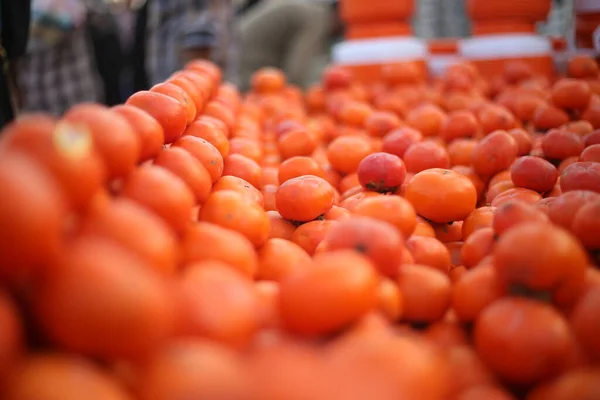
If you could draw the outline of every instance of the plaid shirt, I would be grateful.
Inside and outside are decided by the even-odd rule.
[[[103,102],[103,97],[100,78],[96,70],[92,47],[85,25],[63,34],[58,41],[49,42],[40,35],[32,35],[26,53],[19,61],[17,69],[17,79],[23,102],[23,111],[30,112],[42,111],[57,115],[61,115],[71,107],[82,102]]]
[[[225,72],[226,79],[235,81],[237,73],[236,54],[236,36],[233,30],[233,20],[235,11],[231,0],[149,0],[147,59],[146,63],[150,82],[153,85],[164,81],[170,77],[174,72],[183,67],[181,52],[187,48],[210,48],[213,61],[217,63]]]

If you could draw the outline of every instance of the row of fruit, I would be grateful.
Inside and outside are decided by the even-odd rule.
[[[303,93],[274,68],[256,71],[248,95],[221,81],[221,71],[208,61],[194,61],[163,83],[133,95],[125,104],[111,108],[95,104],[78,104],[59,119],[46,115],[23,115],[0,135],[0,398],[7,400],[179,400],[288,400],[353,399],[477,400],[482,399],[583,400],[600,398],[600,72],[594,59],[582,56],[571,59],[568,76],[549,83],[521,63],[507,64],[504,75],[489,83],[468,63],[453,65],[441,78],[427,81],[417,65],[406,63],[383,69],[384,81],[368,86],[355,81],[345,68],[333,66],[325,71],[322,82]]]

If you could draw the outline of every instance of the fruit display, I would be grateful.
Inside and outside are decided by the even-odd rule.
[[[5,128],[0,137],[0,398],[4,400],[482,400],[581,400],[600,399],[600,74],[595,59],[579,55],[570,61],[567,75],[551,81],[520,63],[507,63],[501,78],[488,80],[468,61],[450,66],[439,78],[424,78],[414,63],[397,64],[373,85],[362,84],[344,67],[330,66],[319,83],[304,92],[289,84],[282,72],[268,67],[256,72],[247,95],[222,80],[222,72],[211,62],[194,60],[166,82],[131,96],[125,104],[110,108],[96,104],[78,104],[59,119],[43,114],[24,115]]]

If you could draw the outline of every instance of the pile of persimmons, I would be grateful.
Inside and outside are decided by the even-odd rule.
[[[485,81],[471,63],[453,65],[440,78],[426,79],[416,63],[383,67],[381,83],[360,85],[345,68],[334,66],[325,71],[322,83],[304,92],[288,84],[280,71],[266,68],[254,74],[251,93],[243,95],[222,80],[220,69],[205,61],[192,62],[164,83],[134,95],[123,105],[111,108],[96,104],[78,104],[59,119],[46,115],[23,115],[0,135],[0,398],[4,400],[485,400],[591,400],[600,398],[600,77],[595,60],[579,55],[570,61],[567,75],[550,82],[521,62],[507,63],[503,77]]]

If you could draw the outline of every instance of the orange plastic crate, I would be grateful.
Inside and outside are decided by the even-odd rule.
[[[385,21],[409,20],[412,16],[414,11],[414,0],[340,0],[340,14],[342,19],[348,24],[378,23]]]

